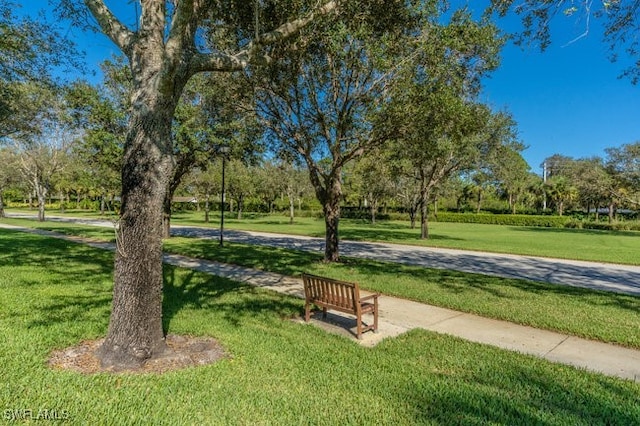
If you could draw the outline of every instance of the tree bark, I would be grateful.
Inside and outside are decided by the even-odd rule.
[[[325,218],[325,225],[326,229],[325,236],[325,251],[324,260],[327,262],[335,262],[339,261],[339,239],[338,239],[340,211],[339,203],[331,203],[325,203],[323,210]]]
[[[0,218],[4,218],[5,217],[4,204],[3,192],[0,189]]]
[[[339,231],[340,209],[340,200],[342,193],[340,176],[341,170],[338,168],[331,177],[325,191],[325,196],[323,202],[323,211],[325,219],[325,251],[324,260],[327,262],[335,262],[339,261]]]
[[[420,196],[420,209],[421,231],[420,239],[429,239],[428,216],[428,196],[429,188],[426,181],[426,174],[421,169],[420,174],[421,181]]]
[[[205,195],[205,208],[204,206],[205,212],[205,223],[209,223],[210,219],[209,217],[210,207],[210,195],[208,191],[207,191]]]
[[[38,222],[45,222],[45,209],[47,192],[47,188],[40,181],[34,182],[38,203]]]
[[[122,172],[122,202],[115,259],[113,302],[107,337],[97,353],[103,367],[117,369],[141,366],[147,359],[164,352],[165,346],[162,318],[162,290],[163,286],[162,243],[163,206],[173,166],[171,139],[171,124],[178,98],[175,93],[181,93],[180,81],[175,75],[170,83],[162,79],[164,70],[157,46],[153,49],[149,46],[141,45],[139,55],[133,55],[132,68],[142,70],[138,76],[134,71],[134,88],[132,92],[132,110],[125,147]]]
[[[117,368],[139,366],[147,359],[162,352],[165,347],[162,319],[162,210],[171,170],[171,152],[167,145],[170,138],[170,124],[174,106],[158,99],[153,93],[148,92],[133,104],[153,107],[135,110],[126,144],[122,176],[122,204],[115,260],[113,306],[107,337],[98,353],[103,366]]]
[[[288,195],[289,205],[289,223],[292,224],[294,223],[295,207],[295,202],[293,194],[289,193]]]

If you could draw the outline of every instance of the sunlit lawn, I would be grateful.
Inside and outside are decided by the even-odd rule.
[[[458,272],[358,259],[343,259],[343,263],[330,265],[321,262],[322,254],[227,242],[222,249],[216,240],[173,237],[165,242],[165,250],[189,256],[219,261],[289,275],[297,275],[304,271],[359,282],[363,288],[395,296],[453,309],[602,341],[640,348],[640,330],[637,326],[637,319],[640,312],[640,298],[632,296],[529,281]],[[78,234],[93,237],[113,238],[113,230],[50,222],[42,225],[32,221],[11,221],[4,221],[39,226],[65,233]]]
[[[166,332],[216,337],[230,357],[212,365],[157,375],[105,374],[89,375],[50,369],[46,363],[51,351],[105,335],[108,321],[112,283],[112,253],[68,242],[0,229],[0,356],[0,406],[6,421],[14,414],[52,410],[68,415],[69,424],[167,425],[290,424],[489,424],[628,425],[640,423],[640,385],[453,338],[417,330],[368,349],[314,327],[290,321],[302,312],[302,300],[241,285],[229,280],[165,266],[164,321]]]

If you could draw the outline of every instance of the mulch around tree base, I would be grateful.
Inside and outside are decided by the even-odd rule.
[[[105,339],[84,341],[77,345],[69,348],[53,351],[48,362],[49,366],[55,369],[61,369],[70,370],[86,374],[91,374],[103,372],[154,373],[162,373],[190,367],[211,364],[221,359],[229,357],[221,346],[215,339],[209,338],[172,335],[166,335],[167,350],[158,357],[149,359],[140,367],[133,369],[114,370],[113,368],[102,368],[98,359],[94,354]]]

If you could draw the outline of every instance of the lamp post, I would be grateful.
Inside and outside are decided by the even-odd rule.
[[[230,152],[230,147],[225,145],[221,145],[218,150],[222,157],[222,168],[221,203],[221,207],[220,230],[220,235],[219,244],[222,248],[223,245],[224,219],[224,212],[225,190],[225,171],[226,155]]]

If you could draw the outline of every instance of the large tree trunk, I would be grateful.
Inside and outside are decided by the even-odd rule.
[[[375,201],[371,201],[370,206],[370,211],[371,221],[374,226],[376,223],[376,215],[378,207],[378,203],[376,199]]]
[[[289,223],[292,224],[294,223],[295,207],[295,203],[294,196],[292,193],[288,193],[289,209]]]
[[[339,259],[339,226],[340,210],[339,203],[334,203],[330,202],[324,204],[323,209],[325,220],[325,226],[326,230],[325,235],[325,251],[324,260],[327,262],[337,262]]]
[[[205,208],[204,206],[205,212],[205,223],[209,223],[210,219],[209,217],[210,207],[210,195],[208,191],[207,191],[205,195]]]
[[[38,222],[45,222],[45,207],[46,203],[47,189],[45,185],[40,182],[36,180],[34,183],[38,202]]]
[[[323,200],[323,211],[325,219],[325,251],[324,260],[327,262],[335,262],[339,261],[339,230],[340,208],[340,200],[342,193],[341,189],[340,170],[338,169],[331,178],[325,192],[325,196]]]
[[[156,73],[134,77],[133,106],[125,148],[122,173],[122,203],[115,260],[113,303],[107,337],[98,352],[103,367],[118,369],[139,366],[148,359],[163,352],[166,347],[162,319],[162,294],[163,284],[162,261],[162,234],[163,204],[172,172],[172,154],[170,134],[171,123],[177,100],[174,94],[181,91],[168,83],[163,87]],[[152,56],[141,60],[149,60],[144,69],[152,69],[151,62],[159,60]]]
[[[428,194],[429,190],[428,186],[426,182],[426,177],[422,169],[420,173],[421,177],[420,200],[420,209],[421,231],[420,239],[429,239],[428,218]]]

